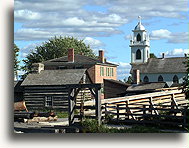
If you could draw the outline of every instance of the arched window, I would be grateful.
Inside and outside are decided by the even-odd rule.
[[[136,59],[141,59],[141,52],[139,48],[136,53]]]
[[[143,80],[143,82],[149,82],[149,79],[146,75]]]
[[[177,76],[176,74],[173,78],[173,83],[179,83],[179,81]]]
[[[160,75],[158,78],[158,82],[163,82],[164,81],[162,76]]]
[[[141,36],[138,32],[137,37],[137,41],[141,41]]]

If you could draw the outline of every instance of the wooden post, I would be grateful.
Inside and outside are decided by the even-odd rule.
[[[105,116],[106,118],[108,114],[107,111],[107,103],[103,104],[105,105]]]
[[[185,128],[187,124],[187,115],[186,114],[187,110],[187,106],[185,106],[182,113],[183,117],[183,123],[182,127]]]
[[[145,121],[146,117],[146,105],[143,105],[143,118]]]
[[[101,102],[100,93],[100,89],[96,88],[95,89],[95,104],[96,112],[95,110],[96,116],[97,121],[98,119],[98,123],[100,126],[101,122]]]
[[[116,107],[117,113],[117,121],[119,121],[119,105],[118,103]]]
[[[129,111],[128,104],[128,100],[124,103],[126,103],[126,110],[125,119],[129,119]]]
[[[71,126],[73,124],[74,120],[74,114],[75,104],[75,100],[73,96],[74,96],[73,93],[73,89],[69,89],[68,94],[68,106],[69,104],[68,108],[68,112],[69,126]]]

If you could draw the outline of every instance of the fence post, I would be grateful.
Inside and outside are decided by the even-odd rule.
[[[125,119],[129,119],[129,114],[128,101],[125,101],[125,108],[126,106],[125,113]]]
[[[107,111],[107,103],[104,104],[105,108],[105,119],[106,119],[108,114]]]
[[[119,121],[119,104],[118,103],[116,108],[117,110],[117,121]]]
[[[146,117],[146,105],[143,105],[143,118],[145,121]]]
[[[187,117],[186,113],[187,111],[187,107],[185,106],[182,112],[183,118],[183,125],[182,126],[183,128],[186,127],[187,121],[186,123]]]

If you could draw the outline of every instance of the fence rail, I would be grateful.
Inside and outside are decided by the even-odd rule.
[[[129,106],[126,104],[114,104],[109,103],[105,104],[105,116],[112,116],[111,121],[115,122],[124,123],[122,122],[129,123],[142,123],[146,124],[150,123],[162,125],[166,124],[179,126],[186,127],[187,125],[187,117],[186,113],[187,113],[188,106],[183,106],[183,108],[179,109],[175,109],[174,110],[173,105],[153,105],[155,106],[149,105],[143,105],[140,107],[136,106],[136,104],[130,105]]]

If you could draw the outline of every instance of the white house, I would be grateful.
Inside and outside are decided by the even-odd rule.
[[[132,67],[130,73],[132,74],[133,78],[137,79],[138,77],[138,80],[136,80],[136,83],[141,82],[166,82],[168,86],[181,84],[183,83],[183,79],[187,74],[186,67],[187,66],[183,63],[186,62],[186,57],[181,57],[165,58],[163,53],[162,58],[150,58],[150,39],[144,26],[142,24],[140,19],[136,27],[131,31],[133,31],[133,35],[130,41],[131,53],[131,63],[130,63]]]

